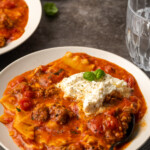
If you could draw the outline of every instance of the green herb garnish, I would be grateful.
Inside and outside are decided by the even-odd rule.
[[[74,130],[69,131],[73,134],[77,134],[79,133]]]
[[[105,72],[103,70],[99,69],[98,68],[95,72],[94,70],[94,73],[96,77],[97,80],[101,78],[105,75]]]
[[[86,72],[83,74],[83,78],[89,81],[91,81],[95,80],[96,77],[94,73],[92,72]]]
[[[19,112],[21,112],[21,109],[16,107],[16,110]]]
[[[50,79],[52,78],[52,75],[51,75],[47,78]]]
[[[54,73],[55,75],[59,75],[62,71],[65,71],[62,69],[58,69],[60,70]]]
[[[91,72],[86,72],[83,74],[83,78],[89,81],[99,80],[101,78],[105,75],[105,72],[103,70],[99,69],[95,70],[97,71]]]
[[[53,3],[48,2],[44,4],[44,10],[47,16],[53,16],[57,14],[58,13],[58,9],[54,3]]]

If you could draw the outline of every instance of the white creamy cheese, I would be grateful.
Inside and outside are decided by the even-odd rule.
[[[57,87],[61,88],[61,89],[64,93],[64,97],[75,97],[78,102],[79,100],[83,102],[83,110],[86,116],[99,112],[103,105],[103,101],[104,101],[106,95],[110,94],[114,91],[118,91],[123,97],[129,97],[131,92],[131,88],[128,87],[126,82],[117,78],[112,77],[111,75],[107,74],[101,79],[98,81],[91,81],[85,80],[83,77],[83,73],[85,72],[81,72],[73,75],[67,78],[64,78],[61,82],[57,84]]]

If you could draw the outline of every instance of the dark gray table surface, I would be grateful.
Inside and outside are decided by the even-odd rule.
[[[0,56],[0,71],[12,62],[17,59],[23,56],[33,52],[47,48],[53,47],[64,46],[81,46],[92,47],[105,50],[116,54],[125,58],[131,62],[125,43],[125,30],[126,14],[127,0],[50,0],[55,2],[59,9],[59,13],[57,17],[49,18],[43,13],[40,25],[34,34],[24,43],[20,46],[13,50],[7,53]],[[140,150],[150,150],[150,139],[149,139]],[[150,78],[150,72],[145,74]],[[46,0],[42,0],[43,5]]]

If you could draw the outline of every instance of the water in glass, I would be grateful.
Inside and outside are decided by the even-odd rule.
[[[149,2],[148,4],[146,0],[139,1],[141,0],[129,0],[128,4],[127,15],[126,34],[126,42],[128,50],[133,62],[138,66],[146,71],[150,71],[150,6],[150,0],[148,0]],[[149,7],[145,7],[148,6],[149,6]]]

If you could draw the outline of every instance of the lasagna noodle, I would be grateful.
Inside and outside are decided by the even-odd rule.
[[[0,103],[3,104],[4,107],[8,110],[12,112],[15,112],[16,108],[16,106],[14,104],[16,100],[16,98],[10,95],[5,95],[7,96],[3,96],[1,100],[0,98]]]
[[[20,112],[16,112],[16,115],[15,115],[13,127],[25,137],[25,139],[29,139],[33,140],[34,138],[34,132],[35,122],[31,120],[31,117],[30,112],[28,115],[26,112],[22,111]]]
[[[67,52],[63,58],[62,59],[65,64],[76,70],[83,71],[89,71],[93,70],[93,69],[95,65],[93,64],[89,64],[88,60],[87,59],[83,59],[79,57],[81,56],[72,56],[72,53],[71,52]]]

